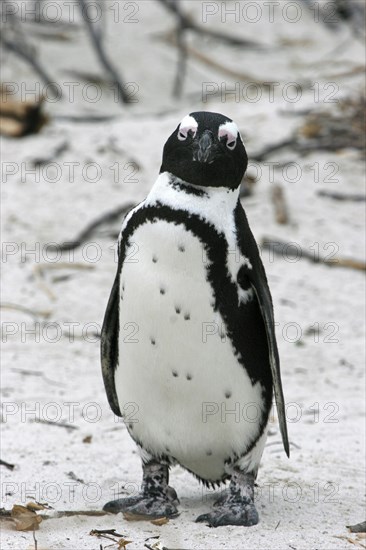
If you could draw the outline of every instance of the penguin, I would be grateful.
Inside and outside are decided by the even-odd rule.
[[[177,463],[207,486],[215,487],[230,482],[211,510],[195,519],[212,527],[227,525],[252,526],[260,521],[254,502],[254,485],[266,439],[273,392],[275,396],[284,449],[289,457],[289,448],[279,358],[275,335],[272,299],[258,248],[239,198],[239,187],[248,165],[248,158],[238,127],[230,118],[218,113],[203,111],[186,115],[165,143],[159,176],[145,199],[128,213],[123,222],[118,242],[118,268],[106,311],[101,334],[101,360],[104,383],[111,410],[123,419],[129,434],[136,444],[142,461],[143,476],[140,494],[108,502],[103,509],[113,513],[125,511],[151,518],[177,517],[179,500],[175,491],[169,484],[169,469]]]

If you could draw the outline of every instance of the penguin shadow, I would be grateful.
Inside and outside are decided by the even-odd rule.
[[[194,521],[200,514],[211,511],[214,507],[214,503],[227,491],[229,484],[227,481],[226,485],[222,484],[221,487],[213,489],[200,484],[198,490],[195,490],[194,494],[188,495],[184,495],[184,487],[181,488],[180,494],[178,493],[180,503],[179,508],[180,515],[189,516],[189,521]]]

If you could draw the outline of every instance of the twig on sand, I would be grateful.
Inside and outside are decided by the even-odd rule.
[[[261,162],[264,160],[271,154],[286,147],[293,147],[294,143],[294,141],[292,137],[291,139],[287,139],[269,146],[264,148],[264,149],[255,155],[251,155],[250,157],[251,161]]]
[[[132,208],[137,204],[135,203],[129,203],[112,211],[107,212],[99,217],[94,221],[88,224],[84,230],[73,240],[69,242],[65,242],[57,246],[51,245],[47,246],[47,250],[54,250],[67,251],[72,250],[77,248],[93,236],[93,234],[97,228],[104,224],[112,223],[128,212]]]
[[[37,418],[38,419],[31,420],[31,422],[44,424],[54,426],[65,428],[69,430],[75,430],[79,429],[78,426],[75,426],[71,424],[64,422],[59,422]]]
[[[124,535],[117,533],[115,529],[107,529],[101,530],[97,529],[93,529],[90,533],[90,535],[96,536],[99,535],[107,534],[120,537],[124,537],[126,535]]]
[[[7,469],[12,470],[15,468],[15,465],[7,462],[4,460],[0,459],[0,465],[5,466]]]
[[[346,201],[361,202],[366,201],[366,195],[362,194],[356,194],[336,192],[323,190],[318,190],[317,195],[321,197],[330,198],[334,200],[342,201]]]
[[[84,516],[93,517],[101,517],[109,514],[109,512],[105,512],[100,510],[78,510],[74,511],[68,510],[62,511],[55,511],[50,514],[38,514],[43,520],[54,519],[58,519],[64,517]],[[4,518],[6,519],[11,517],[12,510],[0,509],[0,518]]]
[[[366,271],[366,264],[362,261],[345,258],[336,258],[330,259],[324,258],[316,254],[313,254],[302,248],[299,250],[299,246],[293,243],[267,237],[263,237],[261,243],[261,248],[269,250],[273,253],[281,256],[285,259],[291,252],[291,246],[294,250],[294,253],[297,255],[298,259],[305,258],[314,263],[321,263],[331,267],[343,267],[350,268],[362,271]]]
[[[57,299],[55,294],[44,281],[45,271],[53,269],[71,269],[88,270],[96,268],[94,265],[86,265],[79,263],[68,263],[64,262],[60,263],[42,264],[34,266],[34,274],[37,280],[40,287],[48,296],[53,302]],[[62,245],[55,245],[52,249],[49,245],[50,250],[62,251]]]

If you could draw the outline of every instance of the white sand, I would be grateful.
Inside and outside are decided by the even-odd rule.
[[[116,269],[112,240],[101,237],[56,261],[41,280],[34,269],[51,266],[44,244],[72,239],[91,219],[125,202],[142,200],[158,175],[163,143],[185,113],[199,109],[218,110],[234,118],[243,132],[249,154],[288,136],[304,118],[284,116],[282,112],[315,107],[313,91],[305,91],[299,103],[269,102],[264,90],[262,100],[256,103],[214,100],[201,103],[201,82],[232,83],[223,75],[192,60],[189,64],[184,97],[177,106],[170,97],[176,52],[150,36],[172,27],[161,9],[151,2],[139,2],[139,24],[109,25],[111,51],[127,78],[140,84],[140,101],[130,109],[122,108],[106,98],[94,105],[83,102],[47,104],[48,113],[116,113],[117,120],[92,125],[53,120],[40,134],[19,140],[2,139],[2,162],[15,162],[18,170],[2,187],[2,240],[14,254],[3,258],[3,302],[50,313],[47,319],[8,309],[2,311],[3,330],[17,332],[12,337],[3,333],[2,399],[3,403],[2,459],[17,465],[13,472],[2,467],[2,506],[8,509],[33,499],[51,504],[55,510],[100,510],[118,489],[124,494],[138,489],[141,474],[139,459],[124,426],[113,417],[104,392],[99,363],[99,343],[91,334],[101,323]],[[112,541],[90,537],[90,530],[114,528],[132,542],[128,549],[143,549],[146,538],[159,535],[162,545],[170,549],[328,549],[353,548],[342,536],[350,536],[345,526],[364,520],[364,418],[365,414],[364,351],[364,273],[356,270],[311,263],[305,259],[293,262],[262,252],[273,295],[285,393],[288,410],[292,458],[288,461],[281,446],[277,423],[274,419],[258,478],[257,501],[261,522],[252,528],[223,527],[215,530],[193,522],[196,516],[208,510],[215,497],[179,467],[172,469],[171,482],[181,498],[180,517],[159,528],[147,522],[129,523],[119,516],[54,518],[43,522],[37,534],[39,549],[98,549]],[[292,223],[283,227],[275,224],[270,197],[269,168],[261,164],[262,176],[244,205],[258,242],[265,235],[295,242],[308,251],[315,250],[318,242],[320,253],[365,261],[364,203],[338,202],[315,196],[319,189],[363,193],[363,164],[357,151],[345,150],[336,154],[324,152],[301,158],[288,149],[271,157],[276,162],[296,161],[301,170],[301,180],[292,184],[278,169],[274,180],[285,187]],[[336,54],[337,64],[329,53],[350,35],[345,30],[335,35],[312,21],[304,9],[300,22],[289,26],[280,17],[275,25],[263,19],[256,24],[221,22],[219,16],[208,20],[223,32],[235,32],[277,46],[265,54],[203,43],[195,37],[193,46],[231,66],[265,80],[318,82],[322,91],[328,82],[336,82],[338,98],[362,90],[362,77],[326,78],[363,64],[362,44],[352,39]],[[61,82],[65,66],[101,74],[81,32],[61,50],[58,43],[42,41],[42,58]],[[52,182],[52,168],[40,172],[39,182],[31,174],[22,182],[21,163],[28,169],[33,158],[46,157],[64,140],[69,147],[59,158],[60,181]],[[4,522],[0,549],[34,548],[32,533],[14,531]],[[100,164],[101,180],[93,183],[82,177],[82,170],[89,161]],[[32,75],[24,65],[14,61],[3,80],[15,74],[31,81]],[[74,430],[33,422],[36,418],[69,422]],[[140,163],[135,182],[128,181],[130,160]],[[185,2],[187,10],[200,19],[200,3]],[[326,163],[337,163],[337,183],[326,182],[333,166]],[[74,182],[70,182],[67,162],[77,162]],[[114,182],[113,164],[120,164],[120,182]],[[320,182],[314,182],[314,162],[319,164]],[[321,331],[316,335],[306,332],[318,322]],[[91,270],[70,269],[70,261]],[[107,148],[113,138],[120,154]],[[294,41],[291,47],[282,46],[284,39]],[[23,251],[39,247],[35,256]],[[93,436],[90,445],[82,441],[87,435]],[[25,331],[39,329],[40,337]],[[68,335],[73,322],[75,339]],[[83,482],[72,481],[70,471]],[[96,252],[101,256],[95,263],[91,261]],[[46,329],[43,322],[56,323]]]

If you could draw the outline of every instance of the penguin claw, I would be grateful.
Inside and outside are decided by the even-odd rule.
[[[209,513],[203,514],[196,518],[196,522],[202,522],[207,523],[209,527],[216,527],[228,525],[245,526],[249,527],[255,525],[259,522],[259,517],[253,502],[239,504],[222,506],[218,506],[217,509]]]
[[[133,505],[128,507],[125,511],[133,514],[138,516],[142,516],[148,518],[156,519],[164,517],[171,518],[178,516],[178,510],[175,504],[163,498],[159,497],[143,497],[140,501]]]
[[[119,499],[106,503],[102,510],[107,512],[116,514],[120,512],[128,512],[135,515],[144,516],[154,519],[164,517],[172,518],[178,515],[178,510],[174,502],[160,497],[146,497],[144,494],[139,496],[131,497]]]
[[[103,510],[107,512],[116,514],[120,512],[127,511],[129,507],[130,507],[138,503],[142,498],[142,496],[136,496],[134,497],[130,497],[113,500],[108,502],[103,506]]]

